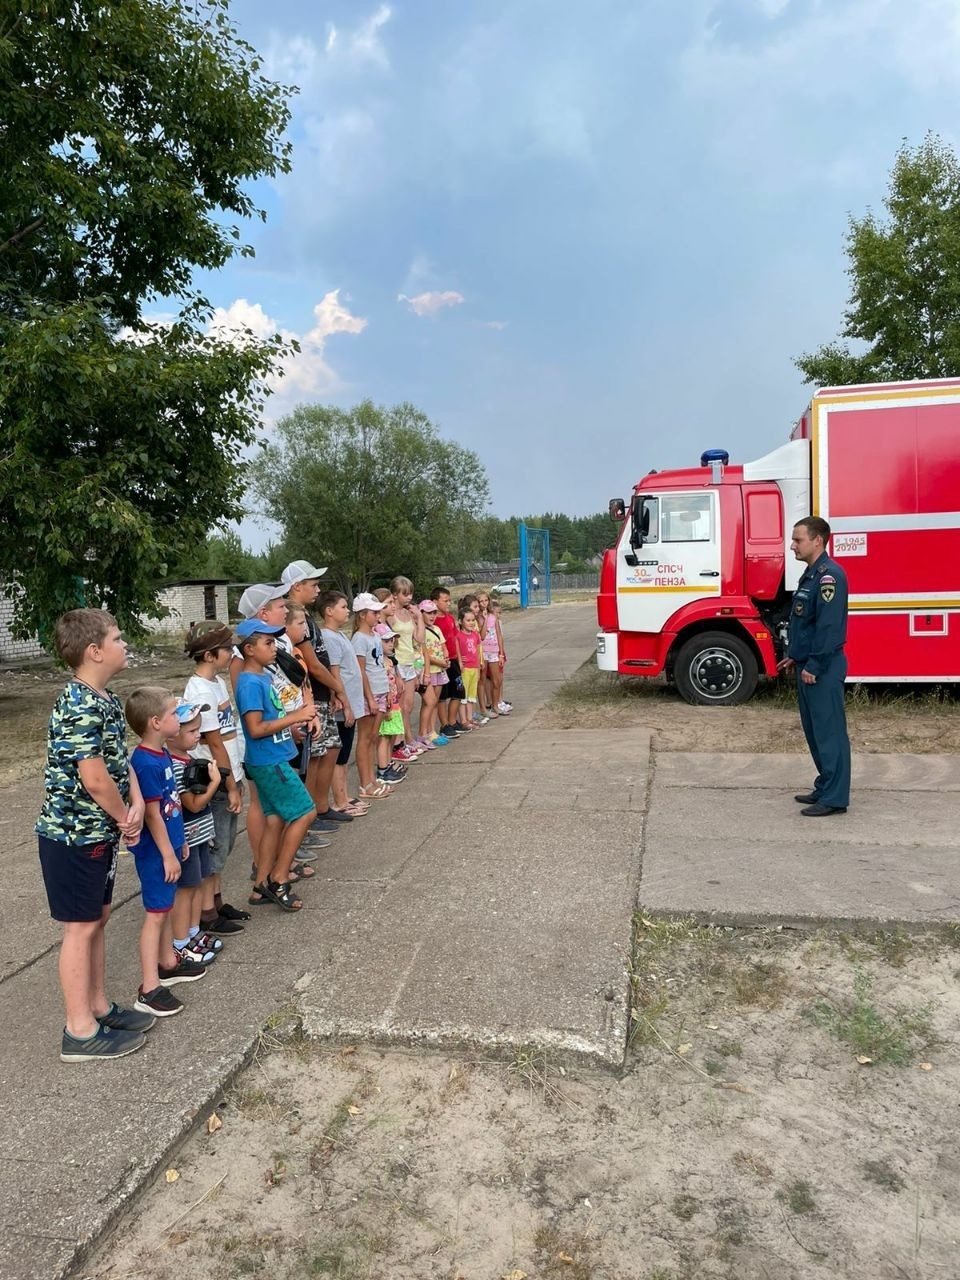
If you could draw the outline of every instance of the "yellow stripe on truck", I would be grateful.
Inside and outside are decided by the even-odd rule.
[[[618,586],[618,593],[644,593],[648,594],[661,593],[691,593],[704,594],[720,592],[719,586],[713,585],[702,586],[696,585],[689,586],[667,586],[657,587],[635,586]]]

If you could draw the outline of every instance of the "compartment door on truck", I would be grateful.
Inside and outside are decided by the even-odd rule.
[[[617,584],[620,630],[658,634],[677,609],[695,600],[721,594],[720,527],[715,490],[636,495],[618,550]],[[626,558],[632,554],[639,563],[631,565]]]

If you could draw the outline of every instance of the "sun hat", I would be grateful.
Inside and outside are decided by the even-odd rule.
[[[379,600],[371,592],[361,592],[353,599],[352,610],[354,613],[366,610],[372,610],[381,611],[385,607],[383,602]]]
[[[309,560],[295,560],[285,567],[281,575],[281,583],[288,587],[304,581],[322,578],[328,572],[326,567],[319,568],[312,566]]]
[[[261,609],[274,600],[282,598],[287,594],[285,585],[275,586],[268,584],[254,584],[247,587],[241,596],[238,605],[238,611],[246,618],[251,618]]]

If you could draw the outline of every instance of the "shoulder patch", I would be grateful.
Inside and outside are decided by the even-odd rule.
[[[823,573],[820,580],[821,581],[821,585],[826,584],[834,584],[836,581],[835,577],[831,574]]]

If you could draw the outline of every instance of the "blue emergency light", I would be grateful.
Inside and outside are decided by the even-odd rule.
[[[729,454],[726,450],[720,449],[710,449],[703,452],[700,458],[700,465],[705,467],[716,461],[725,466],[729,463]]]

